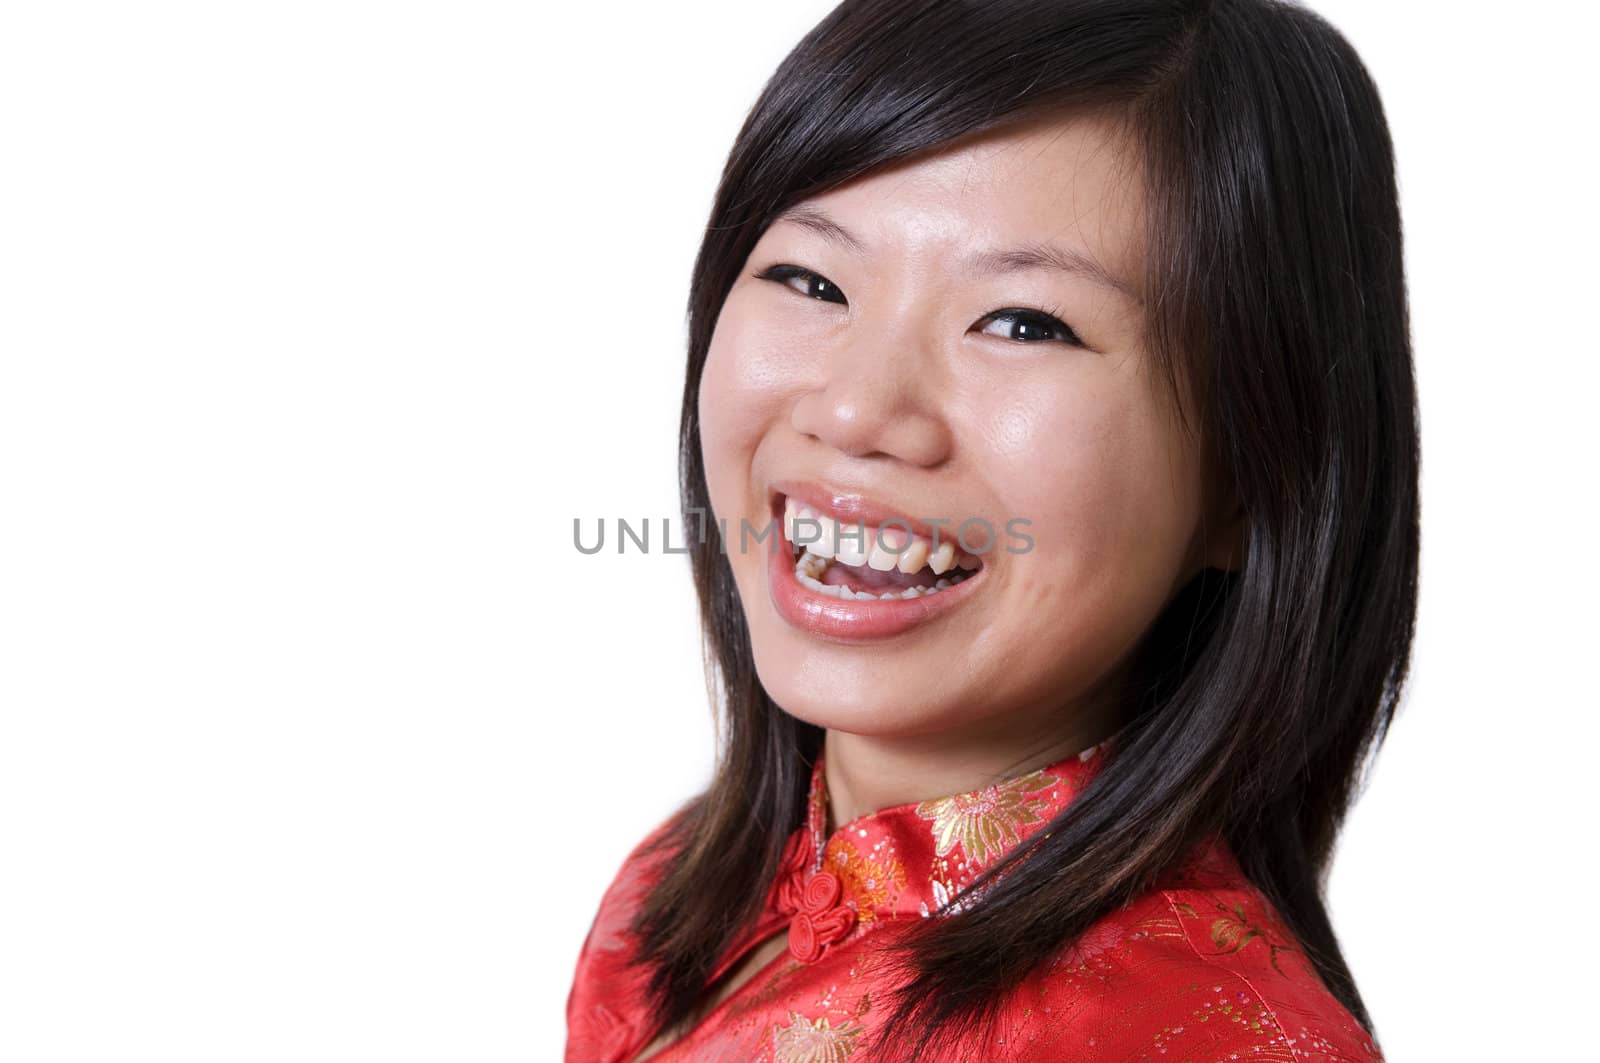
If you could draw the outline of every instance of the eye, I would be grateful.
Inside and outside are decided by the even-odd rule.
[[[778,264],[756,274],[756,278],[778,282],[800,293],[823,301],[846,305],[847,301],[838,286],[813,271],[786,264]]]
[[[1078,347],[1086,346],[1071,328],[1052,314],[1042,311],[1025,308],[1009,308],[986,315],[980,323],[985,325],[980,331],[985,334],[998,336],[1016,342],[1033,343],[1057,340]],[[1004,323],[1001,331],[994,330],[994,325]]]

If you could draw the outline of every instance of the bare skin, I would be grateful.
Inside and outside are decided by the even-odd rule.
[[[888,638],[852,642],[826,638],[788,622],[773,605],[765,550],[728,549],[761,683],[784,710],[826,730],[826,768],[834,814],[845,820],[890,805],[974,789],[1093,744],[1112,731],[1111,699],[1139,640],[1169,601],[1203,567],[1234,568],[1239,555],[1240,509],[1213,490],[1200,441],[1182,429],[1146,349],[1142,292],[1144,193],[1140,166],[1115,125],[1093,112],[987,133],[853,180],[803,202],[810,222],[780,216],[762,233],[719,313],[700,386],[701,441],[712,508],[730,528],[767,523],[775,481],[818,482],[860,493],[911,517],[983,518],[999,529],[1013,516],[1028,519],[1032,550],[985,554],[982,588],[938,619]],[[970,255],[1043,245],[1057,249],[1069,268],[1028,262],[995,272],[967,262]],[[1045,328],[1013,308],[1045,311],[1066,328]]]

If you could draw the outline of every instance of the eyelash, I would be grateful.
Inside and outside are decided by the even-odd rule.
[[[1057,340],[1075,347],[1088,349],[1073,329],[1059,318],[1060,310],[1050,311],[1025,307],[1011,307],[991,312],[979,321],[982,325],[1007,318],[1013,318],[1048,329],[1056,334]],[[788,281],[798,277],[823,282],[837,292],[841,291],[835,284],[814,271],[787,264],[777,264],[752,275],[756,279],[774,281],[801,295]],[[1050,342],[1009,340],[1016,343]],[[834,300],[818,300],[826,302]]]

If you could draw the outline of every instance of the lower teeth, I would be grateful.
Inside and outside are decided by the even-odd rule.
[[[795,565],[795,576],[797,581],[808,588],[823,594],[846,600],[879,600],[898,599],[909,600],[935,594],[968,578],[971,573],[964,571],[952,571],[948,576],[939,578],[932,587],[912,587],[900,592],[886,592],[879,594],[863,591],[853,591],[847,587],[821,583],[820,577],[833,561],[806,551]]]

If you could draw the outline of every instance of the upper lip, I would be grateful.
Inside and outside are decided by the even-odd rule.
[[[899,507],[847,486],[823,481],[780,480],[769,483],[773,508],[781,515],[776,503],[779,496],[787,497],[807,506],[821,515],[831,517],[843,523],[878,527],[891,520],[898,522],[895,526],[909,525],[912,534],[931,540],[935,537],[935,526],[925,522],[928,517],[943,522],[938,525],[938,542],[953,541],[959,547],[957,532],[962,521],[975,515],[961,515],[919,508]]]

